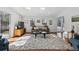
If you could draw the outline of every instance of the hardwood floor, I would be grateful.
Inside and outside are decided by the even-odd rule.
[[[72,51],[74,50],[64,49],[25,49],[19,50],[20,49],[16,50],[9,50],[12,51]]]

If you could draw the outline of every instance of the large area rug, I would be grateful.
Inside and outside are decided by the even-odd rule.
[[[37,38],[35,39],[35,36],[34,35],[30,35],[30,37],[27,39],[27,38],[22,38],[19,41],[18,40],[16,42],[9,45],[9,49],[10,49],[10,51],[31,51],[32,50],[32,51],[40,51],[41,49],[42,51],[50,51],[51,50],[51,51],[60,51],[61,50],[61,51],[64,51],[64,50],[72,50],[73,48],[70,45],[64,42],[64,40],[56,36],[56,35],[53,34],[47,34],[45,39],[44,39],[43,35],[38,35]],[[27,35],[25,35],[24,37],[27,37]],[[17,43],[18,42],[18,43]]]

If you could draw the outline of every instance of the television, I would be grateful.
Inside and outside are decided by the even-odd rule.
[[[23,28],[24,28],[24,22],[18,22],[17,28],[20,28],[18,29]]]

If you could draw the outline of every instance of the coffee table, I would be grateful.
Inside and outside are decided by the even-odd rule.
[[[43,34],[45,39],[46,37],[47,32],[43,31],[41,32],[33,32],[34,36],[35,34],[35,38],[36,38],[38,34]]]

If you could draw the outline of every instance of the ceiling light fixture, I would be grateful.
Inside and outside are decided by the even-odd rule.
[[[43,7],[39,9],[44,10],[46,9]]]
[[[26,7],[26,9],[31,10],[31,8],[30,7]]]

